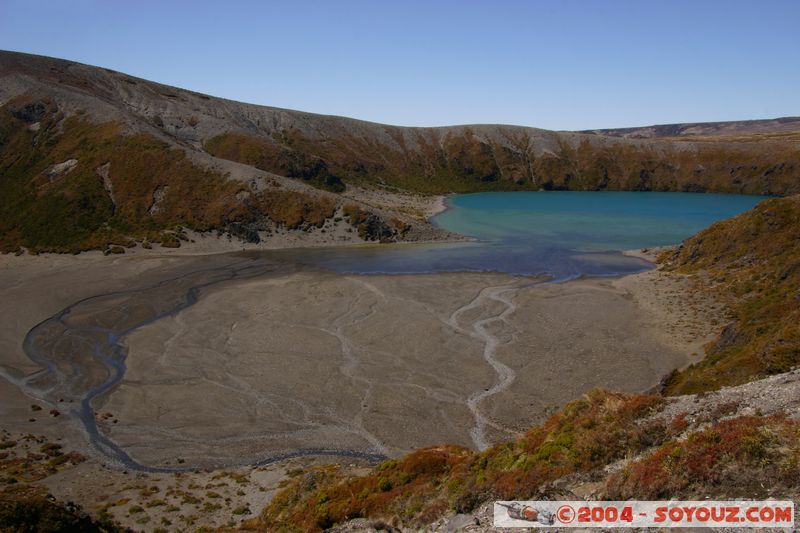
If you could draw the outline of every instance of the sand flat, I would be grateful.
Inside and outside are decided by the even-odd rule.
[[[649,388],[671,369],[691,362],[698,339],[679,328],[685,310],[679,300],[666,296],[686,289],[686,280],[654,271],[618,279],[579,280],[561,284],[543,283],[541,279],[494,274],[344,275],[303,267],[294,267],[248,278],[220,282],[201,290],[198,303],[130,332],[121,341],[128,350],[124,379],[109,393],[94,401],[101,431],[142,464],[168,467],[176,462],[210,468],[256,461],[293,450],[336,449],[394,456],[418,447],[446,442],[479,449],[512,436],[543,418],[549,410],[596,386],[635,391]],[[242,262],[242,255],[163,257],[156,254],[115,258],[97,256],[71,257],[3,258],[1,288],[7,313],[14,311],[14,302],[26,301],[25,308],[0,326],[0,361],[8,376],[22,376],[36,369],[21,349],[21,340],[31,327],[66,306],[90,295],[151,286],[160,279]],[[16,392],[0,413],[5,427],[24,426],[18,410],[28,399]],[[84,306],[86,317],[103,309]],[[128,316],[146,312],[139,307],[128,309]]]
[[[0,430],[20,442],[32,434],[90,456],[87,462],[58,472],[42,481],[56,497],[81,503],[88,511],[107,511],[124,524],[136,527],[137,515],[126,512],[133,503],[144,505],[151,520],[178,520],[189,528],[202,506],[203,524],[230,525],[230,510],[244,505],[256,513],[297,468],[335,461],[351,472],[375,462],[369,455],[304,455],[254,467],[254,463],[282,452],[316,447],[397,455],[415,447],[444,442],[479,448],[523,431],[555,407],[595,385],[642,391],[658,381],[662,372],[698,359],[702,343],[718,330],[719,306],[690,292],[691,280],[657,270],[615,279],[578,280],[562,284],[540,284],[541,280],[494,274],[436,274],[392,276],[347,276],[291,265],[250,278],[219,282],[201,290],[196,304],[137,329],[121,339],[128,350],[126,375],[116,387],[95,401],[99,429],[144,465],[190,469],[184,473],[130,472],[92,448],[82,425],[68,414],[74,404],[55,402],[60,417],[47,414],[52,406],[19,388],[38,368],[22,350],[22,340],[33,327],[79,300],[101,294],[113,294],[77,307],[70,321],[112,324],[147,313],[147,302],[116,296],[121,290],[139,292],[166,279],[197,276],[196,271],[241,263],[242,254],[193,255],[151,253],[109,257],[99,255],[19,257],[0,256],[0,367],[8,379],[0,379]],[[232,503],[227,507],[206,509],[209,485]],[[109,302],[122,302],[130,313],[104,308]],[[171,506],[149,506],[164,497]]]

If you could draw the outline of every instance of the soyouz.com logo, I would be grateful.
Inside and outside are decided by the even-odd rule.
[[[792,528],[794,524],[794,503],[790,501],[755,501],[738,500],[734,501],[507,501],[499,501],[494,503],[494,526],[510,528],[519,527],[529,528],[538,527],[572,527],[583,528],[592,527],[615,528],[650,527],[749,527]]]

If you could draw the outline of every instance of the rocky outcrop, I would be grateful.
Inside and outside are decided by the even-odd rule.
[[[69,173],[78,163],[78,159],[68,159],[68,160],[52,165],[45,170],[44,174],[50,182],[52,182]]]

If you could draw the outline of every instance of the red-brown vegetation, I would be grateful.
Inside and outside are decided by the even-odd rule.
[[[724,328],[717,340],[708,347],[706,356],[701,362],[673,375],[667,384],[667,392],[671,394],[689,393],[716,389],[723,385],[734,385],[769,375],[787,371],[800,364],[800,271],[800,195],[786,198],[766,200],[752,210],[731,219],[719,222],[686,241],[677,252],[664,255],[661,259],[667,268],[691,274],[703,273],[706,279],[705,286],[728,300],[735,314],[734,320]]]
[[[680,498],[723,497],[730,499],[767,497],[779,488],[797,488],[800,484],[800,424],[783,416],[763,417],[744,416],[719,422],[705,430],[691,434],[685,440],[671,441],[644,458],[630,463],[620,472],[610,477],[606,484],[606,497],[611,500]],[[765,478],[770,480],[768,489],[764,484]]]

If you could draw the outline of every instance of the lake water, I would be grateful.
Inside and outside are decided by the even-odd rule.
[[[445,229],[473,237],[476,242],[435,244],[406,244],[281,251],[280,256],[345,273],[412,273],[468,271],[494,271],[525,275],[548,274],[560,280],[583,276],[605,276],[631,273],[650,268],[649,262],[621,255],[620,251],[678,243],[713,223],[750,209],[765,197],[754,196],[710,194],[632,192],[550,192],[480,193],[454,196],[448,199],[448,209],[434,218],[434,223]]]

